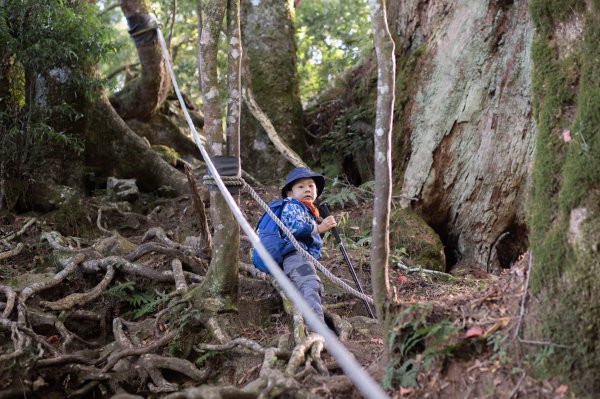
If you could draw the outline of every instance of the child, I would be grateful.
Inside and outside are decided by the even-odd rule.
[[[292,233],[300,245],[316,259],[321,257],[322,240],[319,234],[328,231],[337,225],[333,216],[329,216],[318,223],[319,217],[319,212],[313,203],[322,192],[325,184],[324,177],[302,167],[298,167],[291,170],[287,176],[285,185],[280,192],[286,203],[281,214],[281,220]],[[314,266],[297,251],[286,236],[282,253],[283,257],[283,270],[318,316],[324,321],[323,310],[321,304],[322,283],[317,274]]]

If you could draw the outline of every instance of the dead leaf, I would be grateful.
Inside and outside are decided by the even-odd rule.
[[[414,388],[407,388],[401,387],[399,390],[400,397],[401,396],[407,396],[413,393],[414,392]]]
[[[483,330],[481,327],[477,326],[473,326],[469,328],[465,334],[465,338],[470,338],[479,337],[483,335]]]
[[[511,318],[509,317],[504,317],[498,321],[485,332],[485,336],[488,336],[492,334],[501,328],[505,327],[510,322]]]

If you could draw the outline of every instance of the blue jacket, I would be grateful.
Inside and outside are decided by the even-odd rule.
[[[307,251],[316,259],[320,259],[321,255],[321,250],[323,243],[319,234],[311,235],[315,227],[316,219],[304,204],[291,197],[288,197],[283,200],[286,203],[283,208],[280,219],[292,233],[301,246]],[[282,251],[282,255],[284,256],[296,250],[285,234],[283,234],[285,244]]]

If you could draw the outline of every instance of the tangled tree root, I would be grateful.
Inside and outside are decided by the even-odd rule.
[[[23,382],[17,387],[0,384],[0,398],[34,394],[44,385],[63,386],[68,397],[89,397],[93,391],[118,399],[139,398],[128,391],[173,398],[272,398],[285,393],[290,397],[306,397],[300,380],[310,375],[328,377],[330,368],[322,358],[324,347],[323,338],[316,334],[307,335],[302,316],[281,293],[286,310],[293,321],[292,333],[282,337],[278,347],[265,347],[255,340],[241,336],[233,336],[231,329],[222,324],[226,316],[203,314],[203,309],[193,309],[186,298],[191,285],[202,283],[208,262],[199,255],[211,252],[172,241],[160,227],[148,229],[139,245],[128,253],[104,256],[96,243],[88,243],[76,237],[64,237],[56,231],[42,232],[40,237],[60,263],[60,270],[50,275],[37,275],[37,279],[20,287],[0,284],[0,330],[11,340],[0,346],[0,382],[19,377]],[[166,290],[161,304],[139,321],[128,320],[115,313],[118,307],[106,306],[108,293],[123,285],[123,279],[141,281]],[[214,370],[207,366],[200,367],[189,359],[192,348],[197,354],[225,353],[229,356],[262,357],[262,362],[244,373],[244,380],[259,370],[255,379],[240,387],[203,385],[213,376]],[[27,245],[11,243],[37,222],[31,218],[20,230],[1,239],[0,260],[7,260],[20,254]],[[165,349],[191,333],[183,319],[191,320],[194,313],[201,315],[195,319],[193,339],[183,357],[173,356]],[[350,323],[328,311],[327,317],[342,340],[347,339],[352,329]],[[239,269],[253,278],[268,280],[268,276],[243,263]],[[103,233],[112,235],[98,240],[122,239],[117,234],[101,226],[102,209],[99,209],[97,224]],[[89,326],[98,336],[91,339],[81,325]]]

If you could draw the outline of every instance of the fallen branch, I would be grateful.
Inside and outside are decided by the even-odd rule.
[[[396,262],[395,264],[397,267],[405,272],[405,274],[420,273],[428,274],[443,278],[444,280],[449,281],[454,280],[455,277],[447,273],[442,272],[433,270],[426,269],[419,267],[414,268],[410,268],[400,262]]]
[[[250,89],[246,87],[242,89],[242,92],[244,101],[250,111],[255,118],[261,125],[267,134],[270,140],[278,151],[292,164],[297,167],[303,167],[307,168],[307,165],[302,161],[301,157],[282,140],[266,114],[262,110],[256,102]]]

